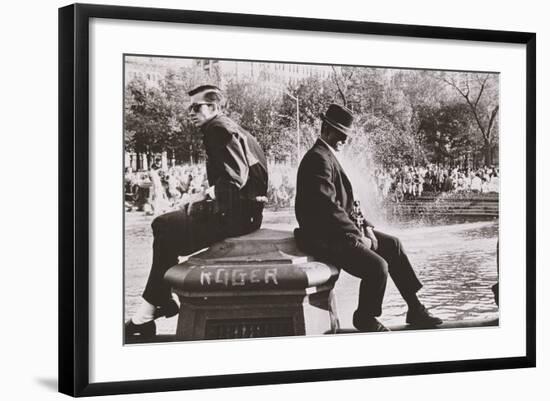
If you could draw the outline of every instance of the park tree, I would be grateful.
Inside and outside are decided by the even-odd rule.
[[[419,118],[420,120],[419,131],[428,160],[437,163],[454,165],[467,161],[466,156],[471,154],[476,145],[476,135],[473,134],[476,128],[472,122],[469,107],[463,103],[455,101],[454,103],[443,104],[440,108],[427,105],[419,109]]]
[[[354,113],[356,120],[355,124],[360,134],[353,138],[353,151],[363,155],[363,157],[371,157],[376,164],[395,165],[424,162],[424,152],[418,139],[411,128],[413,110],[401,86],[399,80],[395,78],[397,70],[365,67],[345,67],[344,72],[348,69],[355,69],[353,74],[349,73],[345,76],[349,77],[347,89],[347,105]]]
[[[406,135],[393,121],[386,117],[370,114],[365,117],[359,132],[352,138],[351,143],[353,150],[351,157],[354,154],[364,156],[369,155],[375,165],[388,167],[393,165],[398,166],[404,164],[416,164],[424,161],[422,150],[410,135]]]
[[[225,92],[228,100],[227,107],[227,113],[230,117],[253,135],[258,141],[266,153],[274,158],[279,158],[287,151],[286,146],[288,142],[285,137],[285,132],[277,114],[282,101],[281,94],[266,86],[252,79],[247,80],[229,80],[226,85]]]
[[[168,71],[165,77],[160,84],[161,88],[167,95],[167,100],[171,111],[172,121],[170,136],[165,150],[169,151],[174,159],[178,162],[189,162],[194,163],[204,158],[204,150],[202,144],[202,137],[198,131],[193,125],[190,120],[187,110],[189,103],[188,91],[206,82],[210,82],[211,78],[208,73],[200,69],[189,67],[185,67],[175,71]]]
[[[125,106],[125,146],[126,150],[138,153],[146,153],[149,162],[154,153],[163,151],[169,138],[170,112],[167,107],[164,94],[158,88],[150,86],[141,78],[137,78],[130,81],[126,87]]]
[[[128,82],[126,86],[125,105],[125,144],[126,150],[138,153],[146,153],[149,162],[153,154],[167,151],[169,156],[179,162],[186,161],[194,162],[204,157],[204,151],[201,144],[201,138],[189,120],[187,113],[188,98],[187,92],[192,88],[209,80],[204,72],[195,68],[187,67],[176,71],[168,70],[165,75],[155,86],[140,78],[136,78]]]
[[[295,86],[288,86],[283,92],[281,106],[277,114],[280,119],[280,124],[291,134],[285,137],[296,144],[296,103],[295,98],[298,98],[300,133],[300,145],[302,152],[312,146],[319,136],[321,123],[320,114],[325,112],[329,104],[337,101],[337,89],[331,79],[324,79],[317,76],[312,76],[299,80]]]
[[[498,96],[499,84],[499,78],[497,74],[491,73],[460,73],[462,74],[443,72],[439,74],[439,79],[455,90],[457,94],[467,106],[475,122],[479,134],[483,141],[483,149],[486,166],[493,164],[493,150],[498,144],[498,122],[499,100]]]
[[[336,96],[337,100],[336,101],[346,107],[350,108],[349,104],[350,100],[349,98],[352,93],[353,95],[353,87],[356,80],[355,76],[357,71],[358,71],[357,67],[341,67],[337,68],[334,66],[332,66],[332,73],[330,78],[335,88]]]
[[[427,110],[436,110],[448,102],[450,90],[440,81],[434,78],[431,71],[423,70],[395,70],[392,79],[392,84],[400,90],[402,94],[402,99],[406,104],[409,109],[409,115],[408,127],[414,136],[421,140],[421,129],[422,121]]]

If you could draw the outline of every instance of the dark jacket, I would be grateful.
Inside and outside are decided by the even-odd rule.
[[[320,241],[324,242],[343,239],[349,237],[357,239],[361,237],[361,233],[349,216],[353,206],[353,190],[349,180],[335,156],[323,141],[317,140],[313,147],[306,153],[301,162],[298,170],[295,208],[295,212],[300,228],[299,232],[303,235],[303,239]],[[366,225],[373,226],[368,221]]]
[[[220,211],[229,211],[242,204],[253,201],[259,196],[266,196],[268,180],[267,163],[265,155],[257,141],[253,136],[228,117],[220,114],[201,127],[207,157],[206,166],[209,185],[214,186],[217,206]]]

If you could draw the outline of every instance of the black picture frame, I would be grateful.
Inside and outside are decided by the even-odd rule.
[[[535,367],[536,360],[535,259],[536,227],[535,186],[536,56],[536,37],[534,33],[423,26],[256,15],[99,5],[73,4],[59,9],[59,391],[72,396],[86,396],[273,384],[456,372]],[[235,27],[264,28],[425,38],[522,44],[526,49],[526,185],[526,267],[526,354],[520,357],[406,364],[255,373],[114,382],[89,383],[89,225],[88,221],[89,213],[89,99],[89,23],[92,18],[199,24]]]

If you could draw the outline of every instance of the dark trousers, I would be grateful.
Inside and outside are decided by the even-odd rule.
[[[400,240],[396,237],[374,230],[375,235],[378,240],[378,249],[374,251],[368,248],[360,241],[348,240],[329,248],[329,258],[338,266],[350,274],[361,279],[358,306],[356,313],[361,317],[372,316],[380,316],[382,312],[382,304],[385,292],[388,274],[391,277],[400,293],[407,303],[416,297],[416,293],[422,286],[404,250]]]
[[[193,205],[192,210],[188,213],[187,209],[166,213],[155,218],[152,223],[153,237],[153,261],[143,296],[146,301],[156,306],[165,305],[171,298],[171,287],[164,282],[164,276],[167,270],[178,263],[178,256],[188,255],[207,247],[227,237],[244,235],[260,228],[262,219],[263,204],[246,200],[233,211],[222,213],[214,213],[214,203],[203,201]]]
[[[382,304],[385,292],[388,275],[391,277],[400,293],[408,304],[417,302],[416,293],[422,286],[398,238],[375,230],[375,235],[378,240],[378,249],[374,251],[366,247],[361,241],[350,238],[344,238],[340,241],[328,241],[320,245],[314,241],[310,242],[306,237],[301,241],[297,237],[298,243],[303,242],[303,250],[340,268],[361,280],[360,286],[358,306],[356,313],[359,317],[380,316],[382,312]]]

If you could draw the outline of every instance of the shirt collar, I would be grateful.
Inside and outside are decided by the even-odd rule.
[[[340,157],[340,156],[337,151],[324,140],[320,137],[319,136],[319,140],[326,145],[331,152],[340,164],[341,166],[342,164]]]
[[[334,156],[337,162],[344,173],[345,173],[344,164],[341,158],[341,157],[336,150],[332,147],[324,140],[320,137],[319,138],[319,139],[331,152]]]
[[[337,153],[333,147],[331,146],[324,140],[320,137],[319,136],[319,140],[327,146],[328,148],[337,159],[339,159],[339,156],[338,158]]]

